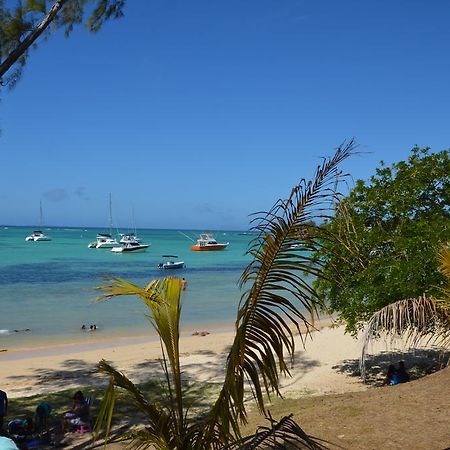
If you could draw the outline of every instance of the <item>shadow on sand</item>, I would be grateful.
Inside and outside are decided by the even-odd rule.
[[[384,352],[374,355],[367,355],[365,366],[366,374],[366,383],[371,385],[378,386],[382,385],[385,378],[388,367],[392,364],[397,366],[399,361],[404,361],[407,369],[411,377],[411,380],[419,378],[437,371],[445,367],[450,362],[450,352],[442,349],[410,349],[406,351],[396,351]],[[359,359],[344,360],[341,364],[332,367],[337,371],[355,377],[361,377],[359,366]]]

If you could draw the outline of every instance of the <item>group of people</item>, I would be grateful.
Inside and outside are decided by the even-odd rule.
[[[387,372],[386,377],[383,384],[386,385],[396,385],[400,383],[410,382],[410,376],[406,369],[404,361],[400,361],[398,365],[398,369],[395,365],[390,365]]]
[[[19,448],[27,448],[27,442],[35,436],[42,436],[48,432],[48,422],[52,409],[51,405],[44,401],[40,402],[37,406],[34,413],[34,417],[16,418],[9,420],[7,424],[7,432],[10,437],[1,436],[3,432],[5,418],[8,414],[8,397],[6,393],[0,389],[0,450],[7,449],[15,450]]]
[[[90,331],[96,331],[97,329],[97,325],[95,324],[91,324],[89,328]],[[87,327],[84,323],[81,327],[82,330],[87,330]]]
[[[16,418],[9,420],[6,425],[7,437],[2,436],[4,429],[5,418],[8,414],[8,397],[5,391],[0,390],[0,450],[7,449],[21,449],[28,448],[29,442],[50,440],[50,425],[49,421],[53,407],[47,401],[41,401],[37,406],[33,415],[25,418]],[[63,414],[62,421],[62,431],[86,429],[90,431],[90,397],[85,397],[82,391],[78,391],[73,395],[71,409]]]

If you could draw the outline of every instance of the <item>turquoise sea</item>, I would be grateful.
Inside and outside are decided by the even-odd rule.
[[[32,227],[0,227],[0,349],[13,348],[54,343],[81,342],[94,333],[82,331],[80,326],[97,324],[96,338],[121,337],[142,335],[153,331],[144,315],[145,309],[136,297],[120,297],[97,303],[92,303],[100,293],[94,289],[105,282],[104,273],[124,278],[142,285],[155,278],[172,275],[186,278],[188,285],[183,297],[182,324],[185,331],[208,327],[229,328],[235,320],[240,294],[237,284],[242,271],[251,259],[245,253],[252,236],[241,232],[214,232],[217,242],[230,242],[229,248],[218,252],[195,252],[190,250],[191,242],[186,236],[196,239],[200,232],[185,230],[136,230],[141,241],[152,244],[144,253],[128,254],[114,253],[107,249],[88,249],[89,242],[94,241],[97,233],[105,230],[89,228],[45,228],[44,232],[53,239],[48,242],[26,242],[25,237],[31,233]],[[158,269],[157,265],[164,260],[164,254],[176,255],[187,264],[185,269],[171,271]]]

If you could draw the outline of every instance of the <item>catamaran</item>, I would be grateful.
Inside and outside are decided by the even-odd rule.
[[[40,230],[34,230],[30,235],[25,238],[26,241],[35,241],[33,242],[42,241],[51,241],[51,237],[46,235]],[[43,224],[43,217],[42,206],[42,202],[40,202],[40,225],[42,228]]]
[[[109,208],[110,224],[110,228],[109,233],[97,233],[96,241],[89,243],[88,248],[104,249],[105,248],[112,248],[119,245],[117,241],[112,235],[112,205],[111,192],[109,195]]]

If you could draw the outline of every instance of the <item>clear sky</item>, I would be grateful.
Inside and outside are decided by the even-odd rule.
[[[268,209],[278,198],[287,196],[292,186],[303,177],[310,178],[321,156],[329,156],[343,140],[355,137],[363,154],[348,161],[343,168],[355,178],[368,179],[381,159],[389,164],[406,158],[413,145],[428,146],[437,151],[449,148],[450,112],[450,2],[446,0],[421,1],[215,0],[128,0],[123,20],[109,22],[96,36],[78,28],[67,40],[60,32],[33,49],[23,77],[13,91],[2,90],[0,108],[0,224],[31,225],[39,223],[39,203],[42,199],[46,225],[81,226],[108,226],[108,193],[112,192],[114,221],[121,227],[130,226],[133,205],[138,227],[188,229],[247,229],[249,213]]]

